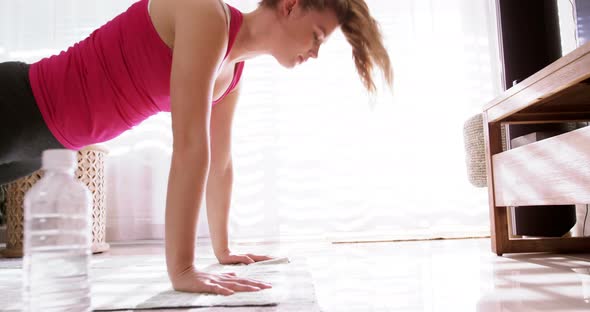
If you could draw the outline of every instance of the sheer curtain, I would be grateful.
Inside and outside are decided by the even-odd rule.
[[[491,0],[368,0],[369,7],[381,26],[394,66],[395,78],[393,94],[383,87],[377,96],[368,97],[354,71],[350,48],[338,30],[321,50],[319,59],[292,70],[283,69],[270,56],[247,61],[243,76],[243,90],[234,123],[233,153],[235,176],[231,215],[231,237],[235,240],[267,240],[300,238],[337,240],[388,239],[448,235],[467,236],[488,233],[487,189],[478,189],[468,183],[465,169],[462,127],[465,120],[480,110],[481,106],[498,94],[500,87],[495,11]],[[167,178],[171,153],[170,115],[163,113],[151,118],[135,129],[106,144],[110,150],[107,162],[107,236],[109,240],[162,238]],[[15,59],[31,61],[64,48],[80,39],[127,7],[132,1],[84,1],[68,0],[18,1],[0,0],[0,60]],[[232,0],[227,2],[245,12],[256,8],[256,0]],[[198,230],[199,237],[209,236],[203,207]]]

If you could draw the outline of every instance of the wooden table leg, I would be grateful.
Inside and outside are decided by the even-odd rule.
[[[489,198],[491,237],[492,251],[501,256],[505,251],[509,242],[507,218],[507,207],[497,207],[495,204],[495,200],[492,156],[498,153],[502,152],[501,133],[501,123],[488,123],[487,113],[483,113],[484,139],[485,143],[486,163],[487,182]]]

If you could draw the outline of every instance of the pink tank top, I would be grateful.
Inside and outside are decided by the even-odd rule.
[[[29,73],[32,90],[41,113],[49,129],[59,142],[67,148],[77,150],[87,145],[107,141],[134,127],[153,114],[170,111],[170,78],[172,59],[172,51],[160,38],[151,21],[148,10],[148,0],[139,0],[126,11],[96,30],[87,38],[57,55],[51,56],[31,65]],[[228,46],[225,58],[229,54],[242,22],[242,13],[229,5],[231,15]],[[232,82],[221,98],[214,101],[213,106],[235,88],[241,76],[244,62],[236,63]]]

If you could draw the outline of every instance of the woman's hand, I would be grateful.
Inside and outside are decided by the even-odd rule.
[[[273,288],[270,284],[250,279],[237,277],[234,273],[214,274],[198,271],[192,266],[176,276],[173,276],[171,279],[174,290],[178,291],[196,293],[209,293],[223,295],[231,295],[237,292],[249,292],[258,291],[264,289]]]
[[[246,254],[233,254],[229,250],[217,255],[217,258],[220,264],[250,264],[261,261],[270,260],[274,258],[262,255]]]

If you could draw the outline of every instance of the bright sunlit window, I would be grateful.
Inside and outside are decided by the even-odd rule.
[[[284,69],[271,57],[263,57],[246,62],[243,77],[243,91],[235,117],[233,147],[235,178],[231,224],[232,239],[274,239],[296,237],[317,237],[338,240],[371,238],[430,237],[441,235],[465,236],[488,233],[487,189],[474,188],[467,180],[463,142],[463,123],[500,91],[496,24],[491,1],[368,0],[369,7],[381,26],[394,66],[394,93],[383,87],[375,97],[368,97],[355,71],[350,48],[338,30],[321,49],[319,58],[293,70]],[[171,151],[170,114],[158,114],[133,130],[106,144],[111,151],[107,160],[107,237],[112,240],[162,238],[166,187]],[[0,59],[32,62],[68,47],[128,7],[133,1],[108,1],[45,0],[41,1],[0,1]],[[245,12],[255,9],[257,0],[230,0],[230,4]],[[208,236],[205,216],[200,219],[198,235]]]

